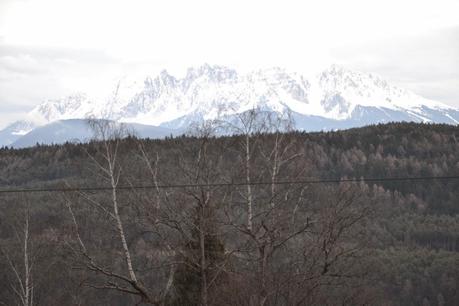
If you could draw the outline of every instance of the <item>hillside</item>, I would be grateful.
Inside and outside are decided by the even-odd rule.
[[[31,243],[35,255],[34,278],[36,300],[45,305],[71,305],[77,299],[83,305],[125,305],[137,302],[146,304],[154,297],[163,297],[166,305],[195,305],[202,296],[204,278],[208,281],[205,292],[210,305],[243,305],[264,300],[266,305],[347,305],[354,304],[391,305],[459,305],[459,179],[402,181],[395,180],[308,184],[303,182],[339,179],[459,176],[459,126],[413,123],[391,123],[335,132],[255,134],[250,137],[250,158],[246,159],[247,139],[242,136],[218,137],[181,137],[151,140],[126,138],[116,147],[117,141],[41,146],[24,149],[0,149],[0,190],[20,188],[110,187],[109,175],[96,164],[105,165],[104,149],[116,150],[115,176],[120,175],[117,201],[136,275],[146,292],[136,290],[135,283],[113,275],[129,275],[113,212],[112,189],[75,192],[0,193],[0,244],[17,266],[21,265],[21,248],[14,231],[23,225],[24,211],[30,215]],[[0,276],[0,301],[9,305],[14,295],[9,286],[15,278],[4,255],[0,260],[1,269],[8,272]],[[85,243],[86,256],[78,237]],[[247,212],[248,203],[253,206],[253,212]],[[252,188],[246,189],[249,178]]]

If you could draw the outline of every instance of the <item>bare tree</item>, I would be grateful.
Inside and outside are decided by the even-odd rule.
[[[247,206],[247,229],[252,232],[253,226],[253,214],[254,198],[252,190],[252,159],[255,151],[258,144],[259,136],[264,133],[275,133],[277,137],[283,132],[287,132],[292,129],[294,124],[289,113],[279,114],[267,111],[263,111],[258,108],[254,108],[245,112],[237,113],[226,120],[222,118],[219,123],[223,130],[228,133],[239,135],[242,137],[239,143],[243,158],[243,167],[245,176],[246,190],[245,195]],[[279,156],[274,157],[273,169],[271,179],[275,179],[278,171],[278,167],[277,160]],[[276,145],[272,153],[279,154],[279,139],[276,138]],[[272,187],[274,192],[274,183]]]
[[[251,303],[256,303],[263,306],[268,298],[268,266],[277,244],[282,245],[286,240],[293,239],[296,234],[291,233],[285,236],[280,230],[281,222],[285,222],[282,215],[287,215],[285,208],[275,204],[283,199],[288,197],[289,193],[285,190],[281,191],[276,188],[277,181],[281,170],[301,155],[293,153],[294,148],[285,135],[294,126],[289,114],[279,114],[254,109],[236,115],[222,124],[227,130],[238,135],[242,169],[245,185],[245,191],[241,192],[236,189],[238,195],[244,199],[247,209],[245,225],[235,223],[236,218],[229,212],[227,222],[233,225],[245,239],[237,239],[246,243],[239,248],[247,250],[242,256],[248,260],[256,263],[256,283],[260,285],[256,294],[250,297]],[[264,188],[257,184],[260,180],[266,183],[266,176],[270,180],[268,194]],[[270,142],[270,137],[266,137],[266,133],[272,133],[274,137],[274,143]],[[293,203],[293,199],[288,198],[288,201]],[[295,172],[296,177],[300,174]],[[283,192],[284,198],[280,197]],[[307,228],[306,224],[303,228]]]
[[[149,223],[156,224],[155,233],[159,233],[161,226],[167,233],[168,237],[165,242],[167,249],[172,250],[175,258],[176,273],[172,281],[175,294],[171,298],[173,304],[184,304],[214,305],[216,283],[223,273],[225,264],[225,249],[219,238],[217,205],[221,204],[222,191],[217,187],[211,185],[221,179],[222,148],[218,148],[212,143],[215,130],[212,122],[207,122],[202,125],[196,125],[191,133],[193,137],[197,137],[194,144],[177,152],[172,158],[177,169],[167,169],[163,174],[163,182],[169,183],[171,178],[176,185],[179,181],[187,186],[176,190],[159,190],[158,168],[151,166],[158,164],[158,154],[152,154],[153,158],[149,157],[145,149],[141,146],[142,156],[149,170],[157,194],[154,198],[157,204],[151,205],[160,211]],[[196,278],[196,282],[189,281]]]
[[[112,223],[117,233],[122,253],[122,257],[124,261],[126,274],[118,272],[99,263],[95,257],[90,252],[80,234],[80,228],[70,202],[66,204],[73,222],[76,237],[77,247],[72,247],[73,251],[83,259],[84,264],[87,269],[96,273],[104,276],[106,280],[104,284],[100,285],[89,284],[92,288],[101,289],[115,290],[122,293],[140,297],[140,301],[147,304],[157,305],[161,304],[159,299],[151,294],[139,279],[136,272],[134,261],[129,245],[124,223],[120,211],[118,188],[123,169],[118,159],[119,148],[123,137],[127,136],[127,133],[123,126],[115,122],[106,120],[89,120],[89,124],[95,135],[97,142],[93,144],[98,148],[97,154],[88,154],[98,172],[97,174],[110,185],[110,197],[111,207],[105,205],[101,202],[86,194],[80,193],[91,205],[101,211]]]
[[[237,257],[243,267],[247,267],[246,275],[249,280],[246,299],[248,305],[281,305],[294,303],[294,296],[304,291],[309,301],[313,301],[312,297],[319,292],[327,281],[331,289],[335,279],[341,281],[349,275],[341,271],[331,272],[330,266],[337,266],[346,259],[348,254],[355,255],[362,245],[355,246],[355,252],[351,251],[341,238],[348,235],[367,215],[365,210],[357,210],[357,191],[332,193],[333,189],[327,193],[330,206],[317,204],[318,189],[312,189],[311,186],[294,183],[307,177],[308,171],[298,144],[288,133],[294,127],[290,114],[277,114],[255,110],[251,110],[230,121],[226,126],[239,135],[240,161],[245,191],[234,189],[236,193],[232,198],[232,207],[226,210],[226,223],[236,230],[233,235],[240,245],[231,247],[239,251]],[[246,222],[240,223],[235,213],[241,201],[246,205]],[[317,271],[318,264],[322,262],[322,270]],[[346,209],[338,209],[344,201]],[[311,268],[307,271],[302,269],[307,266]],[[310,254],[302,257],[298,254]],[[306,275],[302,279],[298,274]],[[236,173],[236,180],[240,176]],[[341,251],[335,253],[336,248]]]
[[[19,255],[15,256],[11,256],[10,251],[12,251],[2,246],[1,250],[14,276],[10,286],[18,300],[17,305],[28,306],[32,306],[34,303],[34,292],[33,271],[35,260],[31,243],[30,220],[30,204],[26,203],[23,214],[19,219],[16,225],[13,226],[13,230],[18,243],[19,243]]]
[[[295,240],[296,245],[292,245],[289,257],[293,264],[289,267],[290,271],[290,280],[285,282],[289,287],[290,303],[298,305],[308,304],[315,305],[334,303],[347,300],[359,298],[360,288],[354,288],[365,275],[363,270],[361,261],[365,254],[366,243],[364,231],[364,226],[371,216],[369,206],[362,198],[362,194],[359,184],[343,183],[338,185],[322,186],[317,186],[309,191],[308,200],[299,210],[299,215],[306,216],[310,225],[307,232],[300,236],[301,240]]]

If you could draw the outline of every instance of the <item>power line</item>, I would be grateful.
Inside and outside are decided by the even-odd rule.
[[[276,182],[253,182],[249,183],[245,182],[218,183],[202,184],[178,184],[156,185],[145,185],[123,186],[118,186],[116,190],[150,189],[169,189],[188,188],[211,187],[221,187],[242,186],[253,185],[251,186],[264,185],[269,185],[274,184],[276,185],[325,184],[347,182],[391,182],[414,181],[451,180],[459,179],[459,176],[426,176],[422,177],[396,177],[374,178],[346,179],[328,179],[306,180],[274,181]],[[19,193],[55,192],[79,192],[90,191],[94,192],[99,191],[107,191],[112,189],[112,187],[104,186],[98,187],[79,187],[57,188],[34,188],[12,189],[6,189],[0,190],[0,194]]]

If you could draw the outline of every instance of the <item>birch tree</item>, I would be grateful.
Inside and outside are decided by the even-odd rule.
[[[90,195],[80,192],[79,195],[87,201],[93,207],[100,211],[103,215],[107,217],[111,225],[115,230],[121,251],[120,255],[125,267],[120,272],[116,269],[110,268],[100,262],[90,251],[81,235],[81,229],[70,200],[65,202],[72,221],[74,225],[74,231],[76,238],[76,244],[70,246],[74,252],[80,259],[86,269],[104,277],[104,282],[101,284],[88,284],[91,288],[107,290],[114,290],[126,295],[136,296],[140,298],[140,302],[153,305],[161,305],[161,299],[153,294],[144,285],[137,275],[134,257],[128,243],[128,239],[125,227],[125,220],[122,218],[118,187],[124,170],[119,160],[119,152],[122,139],[128,135],[128,133],[123,126],[115,122],[106,120],[89,120],[88,123],[94,133],[96,142],[92,143],[97,149],[95,155],[88,152],[88,156],[91,160],[96,170],[94,173],[104,181],[108,183],[110,191],[109,199],[110,205],[108,205]]]
[[[12,227],[18,246],[18,250],[14,250],[10,247],[1,246],[1,251],[13,276],[11,280],[10,287],[16,297],[17,305],[28,306],[34,305],[34,280],[33,275],[35,260],[34,250],[31,239],[30,218],[30,205],[28,202],[23,210],[22,216],[19,216],[18,221]]]

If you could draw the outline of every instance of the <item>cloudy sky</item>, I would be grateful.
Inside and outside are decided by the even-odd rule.
[[[155,74],[164,68],[180,77],[188,67],[205,63],[227,65],[244,71],[271,66],[281,66],[294,71],[309,73],[335,63],[357,70],[379,74],[391,82],[429,98],[459,107],[459,0],[389,0],[381,1],[359,0],[323,0],[317,1],[271,0],[165,0],[0,0],[0,128],[18,118],[46,98],[56,98],[79,91],[87,92],[92,95],[101,95],[109,91],[121,77],[137,78]]]

